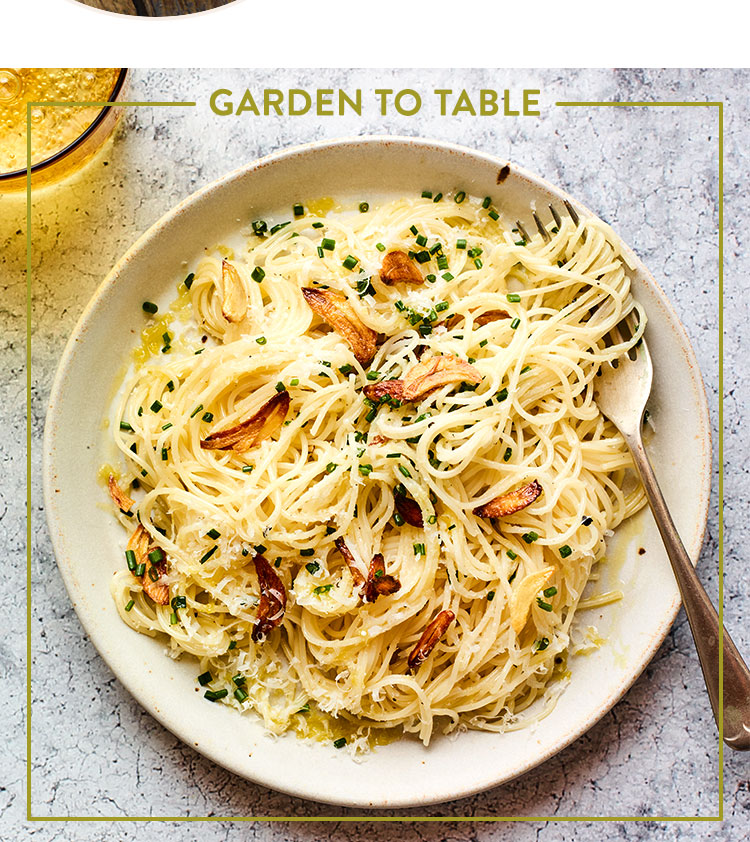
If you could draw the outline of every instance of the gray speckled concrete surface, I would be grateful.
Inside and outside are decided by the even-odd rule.
[[[197,109],[141,109],[128,112],[113,143],[78,176],[34,198],[32,399],[28,417],[32,435],[33,732],[31,805],[34,816],[331,816],[338,810],[284,796],[234,777],[177,741],[125,692],[83,634],[56,568],[44,520],[40,476],[40,448],[47,397],[62,347],[92,292],[123,250],[166,210],[197,188],[254,157],[297,142],[349,134],[400,133],[453,140],[515,160],[565,188],[608,220],[645,260],[672,299],[695,346],[706,383],[716,443],[719,401],[725,405],[725,606],[728,626],[744,653],[750,652],[750,628],[743,613],[750,597],[745,548],[750,535],[745,518],[750,496],[744,411],[750,400],[750,374],[744,349],[750,340],[746,292],[750,273],[744,208],[750,168],[747,71],[272,71],[213,71],[137,71],[132,98],[140,100],[198,99]],[[220,821],[187,826],[175,823],[25,822],[25,685],[23,484],[25,475],[24,416],[24,200],[0,198],[3,376],[0,382],[0,454],[5,480],[0,487],[0,533],[5,559],[5,585],[0,596],[5,632],[0,643],[0,671],[5,687],[2,729],[5,752],[0,785],[0,838],[52,840],[159,840],[315,839],[324,833],[337,841],[363,838],[414,840],[598,840],[602,838],[681,840],[750,838],[750,756],[726,754],[723,796],[718,788],[718,742],[689,631],[683,612],[655,658],[623,700],[581,739],[540,768],[502,788],[423,811],[430,816],[713,816],[723,797],[725,822],[564,823],[547,821],[518,824],[275,824]],[[540,87],[542,118],[439,118],[432,109],[418,117],[378,117],[374,108],[362,118],[219,118],[207,109],[207,96],[216,87],[260,87],[467,88]],[[564,109],[553,106],[556,100],[725,100],[725,395],[718,393],[718,113],[711,108]],[[714,455],[714,492],[700,574],[713,598],[718,596],[718,457]]]

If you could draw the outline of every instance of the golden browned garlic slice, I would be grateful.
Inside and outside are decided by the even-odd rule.
[[[395,398],[399,400],[403,399],[403,380],[389,380],[364,386],[363,391],[364,395],[373,400],[380,400],[386,396]]]
[[[421,528],[424,526],[422,512],[416,501],[410,497],[394,490],[394,501],[397,512],[405,522],[414,527]]]
[[[159,548],[152,546],[150,535],[142,525],[138,524],[137,528],[131,535],[127,545],[127,549],[133,551],[138,565],[145,565],[144,573],[140,579],[144,591],[156,604],[165,605],[169,602],[169,588],[166,576],[167,570],[166,558],[161,550],[162,558],[154,564],[149,556],[149,552]]]
[[[355,357],[361,365],[366,366],[372,361],[376,351],[377,333],[362,323],[346,296],[336,291],[311,288],[303,288],[302,293],[308,306],[344,338],[352,348]]]
[[[393,576],[385,573],[385,569],[384,558],[382,554],[376,554],[373,558],[369,567],[367,580],[364,587],[364,598],[366,602],[374,602],[381,595],[385,596],[394,594],[400,590],[401,584],[399,580]]]
[[[512,592],[509,603],[511,625],[517,636],[522,631],[526,623],[530,609],[537,593],[543,589],[555,572],[554,567],[548,566],[525,576]]]
[[[428,625],[414,648],[408,658],[408,666],[410,670],[414,671],[424,662],[447,629],[454,620],[455,616],[453,612],[449,610],[443,610]]]
[[[110,474],[108,480],[108,489],[111,497],[114,502],[123,513],[131,513],[136,502],[121,490],[113,474]]]
[[[498,496],[487,503],[474,509],[474,513],[479,517],[500,518],[513,514],[525,508],[535,501],[541,494],[543,489],[539,482],[535,480],[510,492]]]
[[[253,642],[262,642],[270,631],[281,624],[284,616],[287,599],[285,587],[280,579],[264,556],[256,555],[253,559],[259,584],[260,596],[258,610],[251,635]]]
[[[226,450],[232,449],[238,452],[244,452],[256,446],[276,433],[281,427],[289,410],[290,400],[288,391],[283,391],[278,393],[268,401],[252,416],[234,427],[213,433],[199,443],[202,449]]]
[[[384,256],[380,272],[381,279],[385,284],[390,285],[400,282],[419,284],[423,283],[424,279],[421,273],[417,267],[405,252],[401,251],[392,251]]]
[[[502,320],[511,318],[510,314],[507,311],[500,309],[486,311],[484,312],[474,318],[474,324],[477,326],[481,326],[498,320]]]
[[[424,397],[432,391],[445,385],[453,383],[467,382],[480,383],[482,378],[481,374],[469,363],[451,355],[442,355],[433,357],[412,367],[403,378],[403,399],[413,401]]]
[[[355,559],[345,542],[344,537],[340,537],[335,540],[334,544],[341,554],[345,561],[351,573],[354,586],[359,587],[365,583],[365,579],[358,567]]]
[[[243,282],[236,268],[226,260],[222,260],[222,313],[229,322],[235,323],[243,321],[247,313],[247,293]]]

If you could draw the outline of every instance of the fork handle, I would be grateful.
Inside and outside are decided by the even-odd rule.
[[[720,714],[719,673],[720,624],[717,612],[700,582],[682,543],[642,443],[640,433],[625,436],[632,453],[650,505],[673,569],[694,639],[714,715],[718,725]],[[724,627],[723,636],[723,736],[726,745],[737,750],[750,750],[750,671]]]

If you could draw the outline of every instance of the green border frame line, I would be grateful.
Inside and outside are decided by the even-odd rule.
[[[31,333],[32,329],[31,256],[32,199],[31,182],[31,108],[46,106],[116,107],[145,106],[196,106],[197,102],[27,102],[27,175],[26,198],[27,277],[26,294],[26,388],[27,410],[26,440],[27,450],[27,645],[26,649],[27,719],[26,732],[27,752],[26,819],[30,822],[143,822],[159,821],[180,822],[479,822],[624,822],[628,821],[649,822],[679,821],[684,822],[723,822],[723,510],[723,410],[721,397],[723,393],[723,272],[724,253],[723,206],[723,148],[724,144],[723,101],[697,101],[689,102],[667,101],[557,101],[556,107],[706,107],[718,109],[718,145],[719,299],[719,407],[718,411],[719,517],[719,584],[718,611],[720,622],[719,677],[719,697],[721,701],[719,712],[719,815],[711,816],[483,816],[478,817],[428,816],[311,816],[307,817],[277,816],[33,816],[31,806],[32,787],[31,778],[32,757],[31,718],[31,674],[32,650],[31,637],[32,535],[30,514],[32,510],[31,483],[32,461],[31,455],[32,437],[28,414],[31,403]]]

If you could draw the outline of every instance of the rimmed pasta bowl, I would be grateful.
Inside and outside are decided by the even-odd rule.
[[[307,198],[322,196],[371,201],[419,193],[428,185],[447,194],[460,190],[475,196],[489,195],[505,219],[530,219],[530,208],[571,202],[583,218],[595,216],[565,193],[513,163],[454,145],[417,139],[372,137],[331,141],[281,151],[235,171],[180,203],[137,241],[107,277],[84,312],[64,352],[52,392],[45,437],[44,479],[47,514],[58,564],[80,620],[100,654],[143,707],[189,745],[240,776],[294,795],[328,803],[368,808],[414,807],[454,799],[504,783],[551,757],[591,727],[624,695],[662,643],[679,609],[679,595],[653,520],[645,509],[624,523],[608,541],[608,563],[601,566],[602,582],[623,591],[619,603],[581,612],[580,623],[596,627],[598,644],[585,656],[568,659],[569,681],[551,709],[531,727],[497,733],[466,731],[453,738],[437,737],[427,747],[409,737],[376,748],[359,764],[329,743],[300,740],[293,735],[269,740],[258,717],[207,702],[196,690],[195,661],[165,659],[162,641],[137,634],[123,624],[110,597],[110,579],[121,566],[122,528],[101,508],[102,488],[98,476],[103,457],[101,420],[109,415],[113,382],[135,341],[132,333],[111,331],[112,324],[128,323],[146,299],[167,302],[186,266],[199,258],[203,246],[231,238],[239,219],[274,218],[298,203],[301,184]],[[696,359],[684,330],[667,299],[638,257],[624,246],[633,292],[648,316],[648,345],[657,363],[650,409],[657,430],[648,447],[691,559],[697,560],[703,539],[709,498],[711,445],[706,401]],[[86,550],[93,542],[103,550],[94,561]],[[91,394],[92,376],[108,387]],[[688,487],[679,479],[687,475],[697,478]]]

